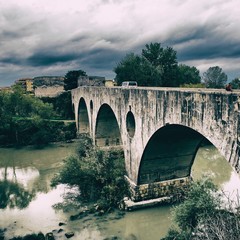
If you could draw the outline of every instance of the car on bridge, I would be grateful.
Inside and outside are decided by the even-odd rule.
[[[125,88],[132,87],[137,87],[137,82],[135,81],[126,81],[122,82],[122,85],[121,86]]]

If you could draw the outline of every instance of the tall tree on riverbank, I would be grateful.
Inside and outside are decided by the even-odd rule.
[[[161,72],[161,81],[160,85],[163,86],[178,86],[177,79],[177,52],[171,47],[162,48],[160,43],[151,43],[145,45],[145,49],[142,50],[142,57],[148,60],[150,64]]]
[[[204,81],[207,88],[224,88],[227,82],[227,75],[221,70],[223,69],[218,66],[213,66],[215,67],[210,67],[207,71],[203,73],[203,81]]]
[[[65,75],[64,80],[64,89],[66,90],[70,90],[76,88],[77,88],[78,84],[78,78],[81,76],[88,76],[85,74],[87,73],[82,70],[72,70],[74,71],[70,71]]]

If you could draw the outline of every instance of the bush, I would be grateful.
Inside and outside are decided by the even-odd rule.
[[[186,198],[184,202],[183,202],[173,209],[174,219],[178,226],[178,229],[171,228],[168,232],[167,236],[162,240],[172,240],[176,239],[180,240],[182,239],[191,240],[189,239],[197,240],[228,239],[235,240],[239,240],[240,230],[240,216],[233,206],[234,205],[229,204],[230,208],[223,208],[223,204],[222,200],[224,195],[217,192],[217,188],[210,179],[203,179],[193,183],[192,184]]]
[[[79,187],[81,200],[86,201],[94,201],[105,202],[109,206],[117,206],[119,202],[127,193],[128,186],[124,179],[125,169],[125,164],[122,151],[114,150],[103,151],[95,148],[92,144],[92,140],[86,136],[81,136],[79,146],[76,151],[76,156],[72,156],[67,159],[61,171],[52,181],[52,185],[55,186],[60,183],[67,184],[71,186],[75,186]]]

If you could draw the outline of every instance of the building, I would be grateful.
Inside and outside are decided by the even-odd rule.
[[[38,77],[34,77],[33,80],[34,89],[34,93],[36,97],[55,97],[64,92],[64,77],[62,76],[42,76]]]
[[[105,77],[95,76],[80,76],[78,79],[78,87],[83,86],[104,86],[105,84]]]
[[[113,80],[105,80],[105,87],[113,87],[117,85],[115,81]]]
[[[11,87],[0,87],[0,93],[1,91],[4,92],[11,92],[12,91]]]
[[[33,79],[31,78],[21,78],[23,79],[19,79],[15,81],[16,86],[17,85],[20,85],[25,91],[29,93],[33,93],[34,92],[33,83]]]

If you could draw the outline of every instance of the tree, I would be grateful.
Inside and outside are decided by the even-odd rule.
[[[151,44],[146,44],[146,49],[142,49],[142,57],[146,59],[150,62],[152,66],[158,69],[158,72],[161,72],[161,85],[158,86],[179,86],[179,84],[177,81],[177,54],[175,50],[172,49],[174,48],[169,47],[163,48],[160,43],[149,43]]]
[[[128,187],[124,178],[125,168],[123,151],[119,150],[106,150],[104,151],[93,147],[92,139],[85,135],[81,135],[79,139],[79,143],[76,155],[68,158],[59,173],[52,180],[52,186],[55,186],[60,183],[66,184],[70,186],[78,187],[80,191],[80,199],[84,200],[88,202],[95,201],[102,203],[109,209],[109,207],[117,207],[124,196],[128,196]]]
[[[180,64],[178,67],[178,71],[179,75],[178,78],[180,85],[187,84],[197,84],[201,83],[201,79],[199,71],[195,66],[191,67],[184,64]]]
[[[148,60],[153,66],[157,67],[162,65],[162,58],[161,60],[163,53],[163,48],[162,48],[160,43],[150,43],[145,45],[146,49],[142,49],[142,56]]]
[[[116,80],[119,86],[123,81],[137,81],[139,84],[139,79],[141,75],[141,58],[133,53],[129,53],[131,54],[127,54],[118,64],[114,69],[114,70],[116,74]]]
[[[137,81],[140,86],[179,86],[179,83],[177,81],[177,61],[176,52],[170,47],[162,48],[160,43],[152,43],[146,44],[146,48],[142,49],[142,53],[140,56],[133,53],[127,54],[125,58],[114,68],[116,75],[116,79],[119,85],[124,81]]]
[[[161,73],[158,68],[154,67],[150,62],[138,55],[133,54],[135,53],[130,53],[125,56],[115,68],[114,70],[116,74],[116,79],[119,86],[123,81],[137,81],[139,86],[159,86],[160,84],[161,77]]]
[[[76,88],[77,88],[78,84],[78,80],[79,76],[87,76],[85,71],[79,70],[72,70],[74,71],[70,71],[65,75],[64,80],[64,89],[66,90],[70,90]]]
[[[234,79],[229,83],[231,84],[233,89],[240,89],[240,78],[236,78]]]
[[[213,66],[215,67],[210,67],[207,71],[203,73],[203,81],[204,81],[207,88],[224,88],[227,81],[227,75],[221,70],[223,69],[218,66]]]

